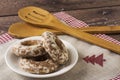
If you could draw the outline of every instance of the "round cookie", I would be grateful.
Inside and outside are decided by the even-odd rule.
[[[45,49],[47,53],[48,51],[48,53],[53,60],[54,61],[58,63],[59,64],[64,64],[68,61],[69,55],[68,57],[68,52],[65,46],[61,40],[54,34],[51,32],[45,32],[42,34],[43,40],[43,46]]]
[[[51,60],[52,59],[47,59],[43,61],[36,61],[31,59],[21,58],[20,59],[19,64],[21,68],[28,72],[38,74],[45,74],[53,72],[57,70],[58,69],[58,65]]]
[[[28,41],[24,41],[13,46],[12,49],[12,53],[13,53],[18,56],[25,57],[33,57],[45,54],[45,51],[42,45],[42,41],[40,40],[26,40]]]

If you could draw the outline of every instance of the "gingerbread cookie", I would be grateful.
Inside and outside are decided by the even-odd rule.
[[[20,67],[26,71],[31,73],[40,74],[44,74],[53,72],[57,70],[58,69],[58,65],[51,60],[52,59],[47,59],[43,61],[36,61],[32,59],[21,58],[19,62]]]
[[[43,46],[45,49],[47,53],[48,51],[48,53],[53,60],[54,61],[58,63],[59,64],[64,64],[68,61],[69,55],[68,57],[68,52],[65,46],[61,40],[54,34],[51,32],[45,32],[42,34],[43,40]]]
[[[13,46],[12,51],[12,52],[18,56],[25,57],[33,57],[45,54],[45,51],[42,45],[42,41],[40,40],[26,40],[28,41],[24,41],[17,44]]]

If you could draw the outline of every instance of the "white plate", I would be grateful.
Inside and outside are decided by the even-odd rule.
[[[67,48],[69,52],[70,58],[69,62],[61,68],[55,72],[48,74],[33,74],[26,72],[20,68],[18,64],[19,58],[20,57],[18,57],[12,53],[11,54],[11,50],[12,46],[22,41],[29,40],[38,40],[42,38],[39,36],[34,36],[36,37],[31,37],[20,40],[16,42],[8,48],[5,54],[5,59],[6,63],[10,69],[19,74],[24,76],[36,78],[45,78],[57,76],[62,74],[68,71],[74,67],[78,60],[78,55],[77,51],[71,44],[66,41],[62,40],[62,41],[65,45]]]

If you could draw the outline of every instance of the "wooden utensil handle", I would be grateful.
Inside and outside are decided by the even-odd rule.
[[[51,28],[53,28],[63,32],[70,35],[82,40],[89,42],[102,47],[110,50],[120,54],[120,46],[111,42],[106,41],[102,39],[96,37],[88,33],[82,32],[84,31],[79,31],[68,26],[60,23],[61,22],[57,21],[52,24],[57,26],[55,27],[56,26],[51,26]]]
[[[101,26],[103,27],[99,26],[89,26],[91,27],[78,28],[73,28],[76,29],[79,31],[82,31],[90,33],[102,33],[109,34],[116,33],[120,33],[120,26]],[[60,31],[57,31],[56,29],[55,33],[60,34],[64,34]]]
[[[79,30],[90,33],[111,33],[109,34],[114,33],[120,33],[120,26],[101,26],[103,27],[99,26],[91,26],[89,27],[77,29]]]

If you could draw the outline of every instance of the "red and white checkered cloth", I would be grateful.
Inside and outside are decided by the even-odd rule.
[[[6,43],[7,42],[13,39],[8,33],[3,33],[5,34],[0,35],[0,44]]]
[[[56,13],[54,14],[56,17],[64,22],[69,25],[76,28],[87,27],[89,27],[87,24],[82,21],[79,20],[63,12],[58,12],[60,13]],[[94,36],[98,37],[107,41],[112,42],[116,44],[120,45],[120,41],[119,41],[115,39],[110,37],[110,36],[103,34],[94,34]],[[13,39],[15,39],[11,37],[8,33],[3,33],[5,34],[0,35],[0,44],[6,43],[7,42]],[[120,75],[118,75],[118,76],[112,79],[109,80],[120,80]]]

